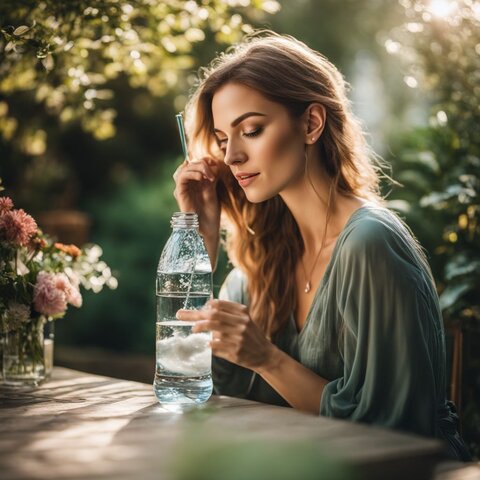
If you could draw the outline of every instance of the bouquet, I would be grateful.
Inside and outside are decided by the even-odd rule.
[[[49,362],[46,358],[46,345],[51,344],[52,334],[45,341],[44,330],[46,325],[53,327],[53,321],[63,317],[69,305],[78,308],[82,305],[81,287],[98,292],[105,286],[114,289],[118,283],[107,264],[100,260],[103,250],[97,245],[88,245],[81,249],[74,245],[67,245],[56,242],[41,232],[33,218],[22,209],[15,209],[12,200],[4,195],[0,200],[0,324],[2,335],[0,339],[0,360],[4,382],[37,383],[48,376],[49,364],[53,359],[53,351]]]

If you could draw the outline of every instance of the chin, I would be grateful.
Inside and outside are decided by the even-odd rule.
[[[252,203],[256,204],[264,202],[276,196],[278,192],[273,192],[265,193],[267,192],[249,191],[248,190],[244,190],[245,194],[246,197],[249,202]]]

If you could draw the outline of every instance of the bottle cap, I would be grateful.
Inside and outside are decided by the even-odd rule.
[[[194,212],[176,212],[172,215],[171,224],[171,228],[199,228],[198,215]]]

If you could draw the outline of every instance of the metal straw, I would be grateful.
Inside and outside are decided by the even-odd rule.
[[[180,114],[176,114],[176,118],[180,136],[182,148],[185,160],[188,162],[189,160],[188,155],[186,138],[185,131],[184,122],[182,113],[178,113]]]
[[[186,138],[185,131],[184,122],[182,113],[177,113],[176,117],[180,138],[184,157],[187,162],[189,161],[188,155]],[[184,301],[183,310],[187,308],[191,293],[193,282],[193,278],[195,273],[197,258],[197,242],[195,242],[194,261],[193,259],[192,271],[190,272],[190,276],[188,285],[187,294]]]

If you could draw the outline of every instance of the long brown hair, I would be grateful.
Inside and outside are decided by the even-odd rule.
[[[326,123],[322,134],[315,147],[319,149],[322,166],[334,185],[333,197],[338,193],[352,195],[376,202],[381,202],[379,191],[379,170],[375,156],[368,147],[359,122],[353,114],[346,94],[347,84],[335,66],[323,56],[296,39],[266,31],[262,31],[248,37],[229,51],[220,55],[206,68],[202,69],[198,85],[186,107],[186,123],[190,149],[194,155],[209,155],[221,160],[223,155],[218,147],[213,131],[212,98],[219,88],[229,82],[242,84],[258,91],[268,99],[286,107],[292,117],[298,120],[311,103],[320,103],[326,109]],[[250,203],[236,180],[227,168],[222,168],[223,174],[217,188],[227,232],[226,246],[229,259],[244,272],[247,278],[251,317],[269,337],[282,328],[296,307],[295,267],[304,250],[303,242],[297,223],[279,195],[260,203]]]

